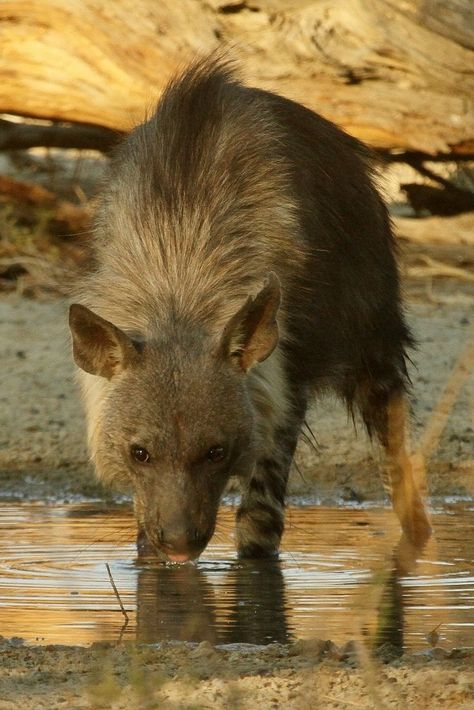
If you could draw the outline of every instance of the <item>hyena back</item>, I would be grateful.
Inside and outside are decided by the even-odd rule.
[[[279,96],[239,84],[226,62],[208,60],[194,65],[168,86],[153,116],[130,134],[113,155],[97,221],[94,270],[85,278],[70,315],[74,357],[80,369],[87,414],[91,455],[100,478],[131,484],[134,495],[139,548],[179,562],[200,555],[213,533],[219,501],[230,476],[240,477],[243,497],[237,515],[237,541],[241,556],[276,555],[284,525],[284,502],[287,477],[310,395],[329,386],[351,407],[358,407],[370,433],[374,432],[388,451],[389,490],[403,529],[411,539],[428,536],[429,525],[404,446],[406,372],[405,350],[412,340],[401,310],[394,242],[386,210],[372,182],[369,153],[360,143],[312,111]]]

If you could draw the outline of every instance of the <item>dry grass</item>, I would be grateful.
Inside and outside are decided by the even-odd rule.
[[[58,219],[57,205],[53,204],[28,205],[2,200],[0,204],[0,292],[8,292],[15,291],[23,295],[33,297],[43,297],[49,294],[65,294],[74,275],[89,260],[88,235],[87,229],[75,234],[67,231],[69,224],[66,220]],[[84,223],[88,217],[85,211]]]

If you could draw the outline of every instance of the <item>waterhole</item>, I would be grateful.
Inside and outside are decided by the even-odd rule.
[[[125,639],[151,643],[167,640],[181,640],[260,644],[325,637],[341,644],[364,633],[377,641],[387,640],[406,649],[429,648],[435,628],[441,646],[454,647],[474,646],[474,506],[456,504],[432,514],[435,535],[423,552],[412,548],[399,537],[399,528],[389,509],[348,509],[290,505],[280,561],[244,563],[236,558],[233,535],[234,509],[223,506],[214,538],[197,563],[170,566],[135,559],[135,525],[131,511],[123,507],[107,508],[97,505],[4,504],[0,506],[0,633],[7,637],[20,637],[30,643],[88,644],[95,641]],[[109,580],[107,562],[128,618],[127,624]]]

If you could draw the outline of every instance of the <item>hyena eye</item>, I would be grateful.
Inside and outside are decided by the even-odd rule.
[[[143,447],[139,445],[132,445],[130,450],[132,458],[136,461],[140,463],[147,463],[150,459],[150,455],[148,451]]]
[[[206,455],[206,459],[212,463],[217,463],[221,461],[225,458],[225,449],[221,446],[215,446],[208,450]]]

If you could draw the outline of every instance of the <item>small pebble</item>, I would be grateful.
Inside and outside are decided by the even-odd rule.
[[[203,641],[190,653],[190,657],[194,658],[198,658],[209,657],[215,654],[216,652],[214,648],[209,641]]]
[[[325,654],[327,641],[319,639],[315,639],[313,640],[299,640],[290,646],[288,653],[289,656],[296,656],[300,655],[315,658],[320,658]]]

